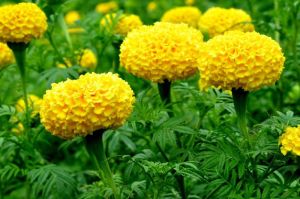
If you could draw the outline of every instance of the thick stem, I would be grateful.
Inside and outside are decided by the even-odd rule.
[[[122,39],[121,41],[117,41],[116,43],[113,43],[113,45],[115,49],[115,54],[113,70],[114,73],[119,73],[120,61],[119,55],[120,53],[120,47],[122,43]]]
[[[247,101],[248,91],[244,91],[244,90],[240,88],[238,89],[232,89],[232,93],[233,97],[234,105],[236,111],[238,123],[238,125],[242,134],[248,143],[250,141],[249,139],[249,135],[247,125],[246,111]]]
[[[89,152],[90,156],[97,167],[103,179],[104,183],[106,183],[111,188],[114,195],[115,199],[121,199],[119,191],[113,180],[113,176],[107,160],[104,148],[103,139],[103,135],[104,131],[102,130],[98,130],[93,133],[93,135],[89,135],[85,137],[87,151]]]
[[[27,91],[26,80],[26,68],[25,64],[26,54],[26,50],[28,46],[28,44],[22,43],[8,43],[8,45],[12,50],[14,54],[20,74],[21,78],[23,94],[23,96],[25,104],[25,128],[27,129],[30,125],[30,121],[28,97]]]

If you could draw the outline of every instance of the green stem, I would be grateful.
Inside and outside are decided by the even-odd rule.
[[[173,117],[174,115],[172,110],[171,91],[171,82],[167,80],[164,80],[164,82],[158,84],[158,88],[161,99],[166,105],[170,107],[171,110],[168,113],[169,117]],[[176,172],[173,172],[174,177],[175,177],[178,184],[180,193],[181,193],[181,197],[182,199],[186,199],[187,198],[185,190],[185,184],[184,177],[180,175],[179,176],[174,173]],[[182,145],[180,141],[179,136],[177,132],[175,132],[176,134],[176,142],[178,147],[182,147]],[[159,145],[160,144],[156,144],[158,147],[164,158],[167,157],[164,153],[162,149]],[[165,160],[168,161],[168,159]]]
[[[66,40],[72,53],[73,53],[73,46],[70,35],[68,31],[68,28],[65,22],[63,14],[59,14],[58,18],[58,22],[60,26],[61,27]]]
[[[247,101],[248,91],[244,91],[244,90],[240,88],[238,89],[232,89],[232,93],[233,97],[234,105],[236,111],[238,123],[238,125],[242,134],[248,143],[249,143],[250,139],[248,130],[247,125],[246,111]]]
[[[119,42],[113,43],[113,47],[114,46],[116,52],[115,53],[115,57],[113,71],[115,73],[119,73],[120,62],[119,57],[120,51],[120,47],[122,43],[122,41],[117,41]]]
[[[119,191],[113,180],[113,176],[106,157],[105,150],[104,152],[103,135],[104,131],[102,130],[98,130],[93,133],[93,135],[89,135],[85,137],[86,143],[86,147],[92,159],[100,173],[103,179],[104,183],[106,183],[112,190],[115,199],[121,199]]]
[[[26,68],[25,64],[26,54],[26,50],[28,46],[28,44],[22,43],[8,43],[8,45],[12,50],[14,54],[20,74],[21,78],[23,94],[23,96],[25,104],[25,129],[27,129],[30,125],[30,121],[28,97],[27,91],[26,80]]]

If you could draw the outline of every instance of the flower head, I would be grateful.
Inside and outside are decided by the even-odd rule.
[[[280,149],[282,154],[285,155],[289,152],[290,152],[295,155],[300,156],[300,125],[296,126],[298,127],[288,127],[286,128],[284,133],[280,136],[279,141],[279,145],[281,145]]]
[[[120,35],[125,36],[134,29],[135,29],[143,25],[143,24],[139,16],[131,14],[132,15],[123,15],[119,16],[114,13],[115,14],[108,14],[104,16],[100,22],[100,25],[104,27],[106,30],[111,31],[115,33]],[[116,20],[116,22],[114,25],[114,21]]]
[[[118,6],[117,2],[113,1],[108,1],[110,2],[101,3],[97,5],[96,10],[98,12],[104,14],[109,13],[109,12],[117,9],[118,7]]]
[[[12,50],[6,45],[8,44],[2,43],[0,41],[0,69],[3,68],[8,65],[13,63],[14,61],[14,56]]]
[[[151,12],[157,9],[157,3],[154,1],[152,1],[148,3],[147,7],[147,11],[150,12]]]
[[[29,95],[28,98],[28,105],[31,112],[31,117],[32,117],[36,116],[39,112],[41,103],[41,99],[38,97],[34,95]],[[20,112],[24,112],[26,108],[25,107],[25,102],[23,98],[20,98],[17,102],[15,106],[17,111]]]
[[[7,42],[15,43],[19,43],[21,42],[26,43],[30,42],[33,38],[39,38],[46,31],[47,27],[47,19],[44,13],[36,4],[32,3],[21,3],[13,5],[8,5],[0,7],[0,40]]]
[[[65,16],[65,20],[68,25],[73,25],[76,21],[80,20],[80,14],[76,11],[72,11],[68,12]]]
[[[163,16],[161,20],[163,22],[179,23],[183,23],[187,24],[192,27],[197,28],[198,26],[199,20],[201,16],[201,11],[196,7],[187,6],[185,7],[180,7],[174,8],[166,12]]]
[[[185,0],[185,4],[189,6],[193,5],[194,3],[195,5],[195,0]]]
[[[165,80],[170,80],[183,79],[192,75],[197,71],[197,58],[203,39],[201,32],[193,28],[188,27],[186,24],[175,24],[163,22],[159,22],[152,26],[143,26],[129,33],[125,39],[121,46],[120,60],[122,65],[131,73],[137,76],[156,82],[162,82]]]
[[[200,83],[202,89],[205,89],[211,86],[222,88],[224,90],[228,90],[241,88],[247,91],[257,90],[263,86],[275,84],[273,83],[278,80],[283,69],[285,58],[278,43],[267,36],[254,32],[248,32],[246,33],[238,31],[233,31],[225,34],[217,36],[209,40],[203,47],[198,62],[199,62],[200,76],[201,76]]]
[[[207,32],[210,36],[211,37],[225,33],[226,31],[235,30],[239,30],[245,32],[247,32],[254,31],[254,27],[251,23],[251,18],[247,13],[240,9],[236,9],[232,8],[228,9],[216,7],[215,7],[208,9],[202,16],[199,21],[199,27],[203,32]]]
[[[47,91],[43,98],[40,111],[41,121],[45,128],[54,135],[67,139],[70,139],[76,136],[85,136],[90,134],[99,129],[115,128],[121,126],[129,116],[132,111],[134,100],[135,102],[134,94],[127,82],[118,77],[118,75],[110,73],[103,74],[87,73],[89,74],[82,75],[76,80],[66,80],[68,81],[53,84],[51,89]]]
[[[95,68],[97,65],[97,60],[96,56],[93,51],[89,49],[84,49],[79,59],[79,65],[85,68]]]

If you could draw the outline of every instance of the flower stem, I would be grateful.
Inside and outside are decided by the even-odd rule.
[[[158,88],[161,99],[166,105],[170,107],[171,110],[168,113],[168,114],[170,118],[174,116],[172,109],[171,92],[171,82],[165,79],[163,83],[158,83]],[[174,173],[176,172],[172,172],[176,180],[179,187],[179,190],[181,194],[181,198],[184,199],[188,198],[186,197],[185,184],[184,177],[180,175],[179,176]],[[177,132],[175,132],[176,134],[176,142],[178,147],[182,147],[182,145],[180,141],[179,136]],[[167,157],[164,153],[162,149],[157,142],[156,144],[163,155],[165,157]],[[168,162],[168,159],[167,160]]]
[[[26,50],[28,46],[28,44],[22,43],[8,43],[8,45],[12,50],[14,54],[20,74],[21,78],[23,94],[23,96],[25,104],[25,129],[27,129],[30,125],[30,118],[29,113],[28,98],[26,82],[26,68],[25,64],[26,54]]]
[[[104,149],[103,139],[103,135],[104,131],[102,130],[98,130],[93,133],[93,135],[89,135],[85,137],[87,151],[89,152],[90,156],[97,167],[104,182],[105,183],[111,188],[115,199],[121,199],[120,195],[119,190],[115,184],[114,182],[112,173],[108,163],[106,155]]]
[[[113,45],[115,49],[115,55],[114,59],[113,72],[115,73],[119,73],[120,61],[119,55],[120,53],[120,47],[122,43],[122,40],[121,40],[119,41],[118,41],[114,43],[113,44]]]
[[[248,91],[244,91],[244,90],[240,88],[238,89],[232,89],[232,92],[235,110],[237,115],[238,125],[240,130],[242,134],[248,143],[250,140],[248,139],[250,139],[248,130],[247,125],[246,111],[247,101]]]

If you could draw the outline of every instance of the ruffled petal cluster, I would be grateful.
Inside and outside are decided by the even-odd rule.
[[[212,37],[225,33],[227,31],[237,30],[241,31],[246,32],[254,31],[254,27],[251,23],[251,18],[247,13],[240,9],[236,9],[232,8],[228,9],[216,7],[215,7],[208,9],[202,16],[199,21],[199,27],[203,32],[207,32],[211,38]]]
[[[8,5],[0,7],[0,40],[7,42],[16,43],[21,43],[19,42],[27,43],[31,41],[32,39],[41,37],[44,32],[46,31],[47,27],[47,19],[44,13],[36,4],[32,3],[20,3],[13,5]]]
[[[15,59],[14,61],[14,56],[12,50],[6,45],[8,44],[2,43],[0,41],[0,69],[10,64],[14,63]]]
[[[183,7],[177,7],[170,10],[165,13],[161,19],[162,22],[180,23],[184,23],[189,25],[190,26],[196,28],[198,27],[199,20],[201,16],[201,11],[196,7],[187,6]]]
[[[79,59],[79,65],[86,68],[95,68],[97,65],[97,60],[96,56],[93,51],[89,49],[85,49],[82,53]]]
[[[76,21],[80,20],[80,14],[76,11],[72,11],[68,12],[65,16],[65,20],[68,25],[73,25]]]
[[[143,25],[143,23],[140,18],[139,16],[131,14],[132,15],[124,15],[118,16],[114,13],[112,14],[108,14],[104,16],[100,22],[100,25],[106,29],[107,31],[111,31],[117,34],[121,35],[125,37],[128,33],[137,28]]]
[[[300,156],[300,125],[296,126],[298,127],[288,127],[286,128],[284,133],[280,136],[279,141],[279,145],[281,145],[280,149],[282,154],[285,155],[289,152],[290,152],[295,155]]]
[[[37,115],[39,113],[40,109],[41,102],[42,100],[37,96],[33,95],[29,95],[28,98],[28,103],[29,109],[31,112],[31,117],[33,117]],[[23,98],[20,98],[17,102],[15,106],[17,111],[20,112],[24,112],[26,108],[25,107],[25,102]]]
[[[164,22],[159,22],[151,26],[143,26],[129,33],[122,44],[120,50],[121,51],[120,56],[121,65],[125,67],[129,72],[137,76],[156,82],[162,82],[165,80],[171,80],[183,79],[192,75],[197,71],[197,60],[200,49],[203,43],[203,37],[201,32],[184,24],[176,24]]]
[[[42,123],[48,131],[55,135],[65,139],[70,139],[76,136],[85,136],[90,134],[97,130],[102,129],[115,128],[121,126],[129,116],[132,111],[134,100],[135,102],[134,94],[128,83],[120,78],[116,74],[108,73],[103,74],[87,73],[89,74],[82,75],[76,80],[66,80],[68,81],[53,84],[51,89],[47,91],[43,98],[40,113]]]
[[[263,86],[272,85],[279,79],[284,65],[285,58],[278,43],[267,36],[254,32],[248,32],[246,33],[238,31],[227,32],[225,35],[220,35],[213,38],[203,45],[199,59],[200,81],[201,88],[204,89],[213,86],[227,90],[242,88],[247,91],[257,90]]]
[[[109,13],[109,12],[117,9],[118,7],[118,6],[117,2],[113,1],[108,1],[110,2],[100,3],[96,6],[96,11],[103,14]]]

